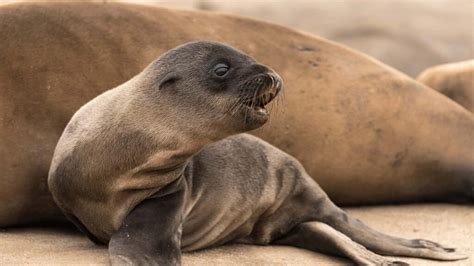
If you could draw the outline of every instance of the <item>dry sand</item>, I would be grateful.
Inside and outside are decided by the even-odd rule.
[[[394,235],[410,238],[425,238],[440,242],[455,247],[464,254],[472,255],[470,259],[456,262],[439,262],[417,259],[401,259],[414,265],[474,265],[474,210],[474,206],[451,205],[445,204],[418,205],[348,208],[349,213],[376,229]],[[96,246],[84,236],[70,228],[36,228],[24,228],[8,229],[0,232],[0,265],[107,265],[107,256],[105,247]],[[235,245],[230,245],[223,247],[185,254],[183,258],[183,265],[346,265],[351,263],[346,260],[291,247]]]

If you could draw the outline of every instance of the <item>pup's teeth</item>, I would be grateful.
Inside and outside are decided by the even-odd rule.
[[[258,114],[265,115],[269,114],[268,113],[268,111],[264,108],[260,107],[256,107],[255,111],[256,110]]]

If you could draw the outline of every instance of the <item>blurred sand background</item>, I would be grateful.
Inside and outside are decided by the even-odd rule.
[[[413,77],[423,70],[433,65],[474,58],[473,45],[474,1],[468,0],[360,0],[270,1],[266,0],[216,1],[202,1],[181,0],[177,1],[134,1],[144,4],[159,5],[230,13],[262,19],[295,28],[339,42],[366,53],[395,68]],[[380,231],[408,238],[426,238],[456,247],[463,253],[472,257],[468,260],[451,263],[445,263],[416,259],[402,259],[414,265],[474,265],[474,206],[441,204],[413,205],[353,208],[346,209],[353,215]],[[0,265],[103,265],[107,263],[106,248],[95,245],[75,230],[70,228],[44,227],[0,229]],[[267,247],[233,245],[183,255],[183,265],[348,265],[349,261],[290,247]],[[2,0],[2,4],[22,1]],[[117,1],[94,1],[98,2],[119,2]]]
[[[474,58],[473,29],[474,21],[473,17],[474,1],[470,0],[332,0],[313,0],[277,1],[261,0],[253,1],[249,0],[237,1],[190,1],[189,7],[254,17],[277,23],[308,32],[342,43],[368,54],[393,67],[413,77],[426,68],[437,64]]]
[[[87,2],[130,2],[144,4],[222,12],[261,19],[298,29],[342,43],[368,54],[389,65],[415,78],[423,70],[433,65],[470,59],[474,58],[474,0],[468,0],[287,0],[233,0],[227,1],[205,0],[178,0],[174,1],[166,0],[140,0],[136,1],[122,0],[95,0]],[[0,0],[4,3],[23,2],[22,0]]]

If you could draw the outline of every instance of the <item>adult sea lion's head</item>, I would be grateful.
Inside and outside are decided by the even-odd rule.
[[[143,86],[149,95],[154,95],[149,98],[157,104],[155,108],[166,109],[167,116],[176,118],[176,123],[186,123],[186,127],[221,133],[227,135],[247,131],[260,127],[268,121],[270,114],[267,108],[269,104],[278,94],[282,87],[282,81],[279,75],[267,66],[257,63],[253,58],[229,46],[220,43],[204,41],[196,41],[179,46],[165,53],[145,69],[143,73],[152,86]]]

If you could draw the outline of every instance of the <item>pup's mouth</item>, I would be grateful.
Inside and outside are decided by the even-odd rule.
[[[255,98],[244,102],[244,105],[253,112],[258,115],[265,116],[269,116],[269,112],[267,108],[266,108],[269,103],[277,96],[278,92],[278,91],[274,90],[270,90]]]
[[[247,89],[252,92],[253,90],[253,95],[245,97],[245,100],[242,102],[247,110],[247,114],[264,118],[267,118],[270,114],[269,110],[265,107],[276,97],[282,88],[282,83],[281,79],[278,75],[272,74],[266,74],[264,75],[260,75],[252,80],[248,85]]]

